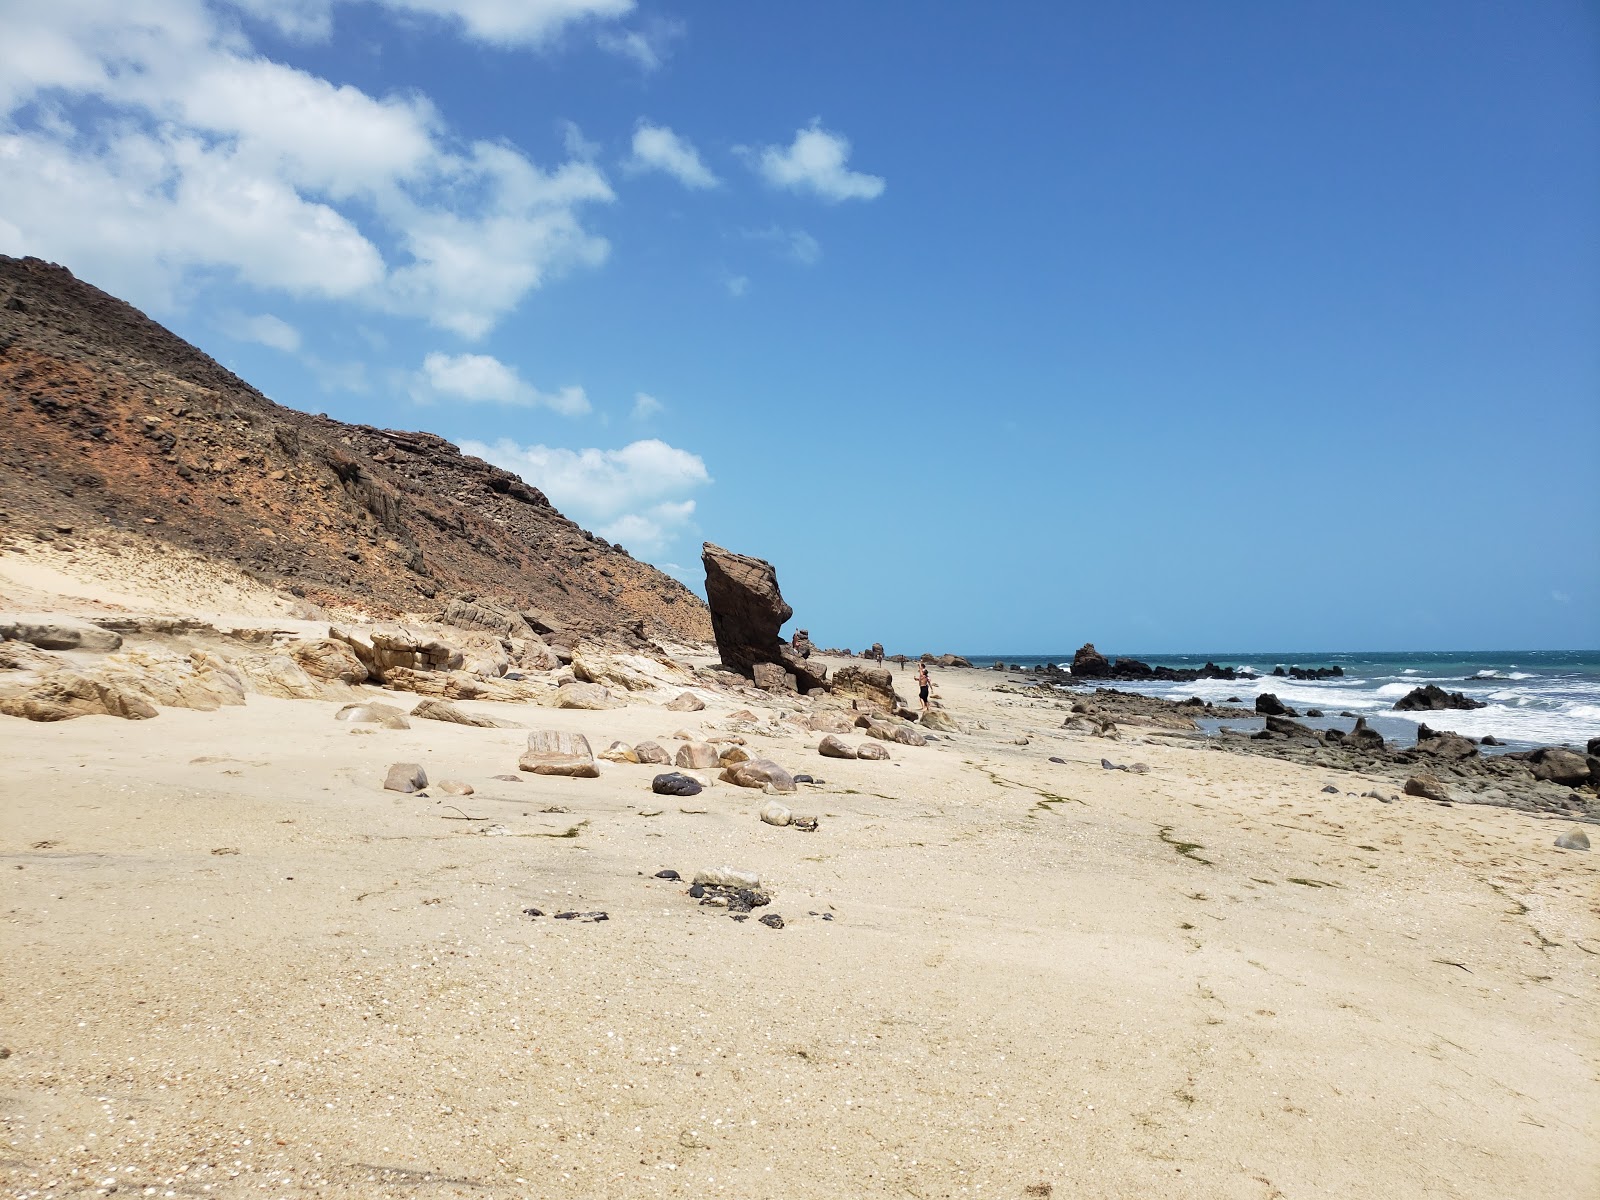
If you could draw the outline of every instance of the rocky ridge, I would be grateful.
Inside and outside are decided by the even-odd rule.
[[[688,588],[563,517],[537,488],[431,434],[352,425],[278,405],[200,351],[127,304],[41,260],[0,257],[0,416],[8,434],[0,445],[0,530],[13,539],[155,542],[225,562],[268,585],[324,605],[353,605],[380,616],[434,611],[453,596],[486,597],[514,610],[534,609],[573,629],[705,642],[711,634],[707,609]]]

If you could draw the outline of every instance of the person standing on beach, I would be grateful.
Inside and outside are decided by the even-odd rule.
[[[927,668],[927,664],[920,664],[916,678],[918,683],[922,711],[930,711],[930,698],[931,680]]]

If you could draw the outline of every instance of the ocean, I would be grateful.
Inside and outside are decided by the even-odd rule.
[[[1210,660],[1219,666],[1254,671],[1258,679],[1198,680],[1189,683],[1111,682],[1103,686],[1176,700],[1195,696],[1219,704],[1234,696],[1248,708],[1260,693],[1272,692],[1284,703],[1303,712],[1309,707],[1323,710],[1326,719],[1307,724],[1350,728],[1351,719],[1338,717],[1343,711],[1363,716],[1386,737],[1410,743],[1420,723],[1477,738],[1491,734],[1516,749],[1565,743],[1581,750],[1589,739],[1600,736],[1600,651],[1453,651],[1447,652],[1228,653],[1183,654],[1107,653],[1108,658],[1126,657],[1165,667],[1198,668]],[[1414,688],[1430,682],[1486,703],[1485,709],[1396,713],[1391,705]],[[1049,662],[1070,667],[1070,653],[965,656],[976,665],[987,666],[999,661],[1030,666]],[[1271,675],[1279,667],[1342,667],[1344,677],[1306,682]]]

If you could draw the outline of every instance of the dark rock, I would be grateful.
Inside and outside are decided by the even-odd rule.
[[[703,885],[693,884],[688,891],[688,894],[691,898],[700,899],[704,897],[706,893],[706,889]]]
[[[1382,751],[1385,747],[1385,741],[1381,734],[1368,727],[1364,717],[1357,717],[1354,728],[1343,738],[1343,744],[1355,749],[1370,752]]]
[[[656,794],[684,797],[697,795],[704,789],[698,780],[678,772],[658,774],[652,781],[652,792]]]
[[[1450,731],[1435,731],[1423,722],[1418,728],[1416,749],[1420,752],[1439,758],[1454,760],[1474,757],[1479,753],[1477,745],[1470,739]]]
[[[680,874],[674,870],[666,869],[656,873],[654,877],[661,880],[676,881],[681,880]]]
[[[1484,735],[1479,741],[1479,745],[1495,747],[1502,746],[1506,744],[1493,735]]]
[[[1298,712],[1283,704],[1273,692],[1263,692],[1256,698],[1254,709],[1259,714],[1270,716],[1297,716]]]
[[[1315,708],[1311,708],[1306,710],[1304,715],[1308,718],[1321,718],[1325,715],[1322,710]]]
[[[815,783],[813,776],[803,773],[792,775],[793,780],[796,784],[805,783]]]
[[[1460,692],[1446,692],[1436,684],[1431,683],[1414,690],[1395,702],[1393,709],[1397,711],[1428,711],[1454,709],[1469,710],[1487,707],[1486,703],[1472,699]]]
[[[1111,663],[1096,650],[1092,643],[1086,643],[1075,653],[1071,668],[1072,677],[1085,678],[1108,677],[1112,672]]]
[[[1055,764],[1066,765],[1066,760],[1057,756],[1051,756],[1048,761]]]
[[[546,914],[541,909],[534,907],[526,907],[521,910],[523,914],[532,917],[540,917]]]
[[[1316,740],[1320,738],[1319,733],[1284,716],[1270,715],[1266,717],[1265,726],[1267,730],[1287,736]]]
[[[1332,784],[1322,786],[1321,792],[1327,794],[1339,794],[1340,789]]]
[[[1586,747],[1587,754],[1594,756],[1600,757],[1600,737],[1596,737],[1588,740]]]
[[[1580,786],[1590,780],[1590,767],[1587,759],[1573,751],[1556,747],[1545,747],[1520,756],[1530,767],[1535,778],[1571,787]]]
[[[760,923],[772,929],[782,929],[784,926],[784,920],[781,915],[775,914],[768,914],[759,918]]]
[[[1126,768],[1120,764],[1116,764],[1107,759],[1102,758],[1100,764],[1104,770],[1125,770]]]
[[[779,629],[793,616],[793,609],[783,600],[772,564],[756,558],[737,554],[706,542],[702,552],[713,633],[724,666],[753,679],[756,663],[770,663],[795,676],[799,690],[826,689],[826,668],[813,668],[794,648],[780,640]]]

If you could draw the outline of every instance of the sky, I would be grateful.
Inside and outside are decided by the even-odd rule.
[[[696,586],[703,539],[774,562],[785,596],[819,645],[964,652],[1283,650],[1600,648],[1600,8],[1583,0],[1038,3],[734,3],[610,0],[0,0],[0,253],[43,256],[137,305],[285,405],[354,422],[435,432],[522,476],[583,525]]]

